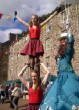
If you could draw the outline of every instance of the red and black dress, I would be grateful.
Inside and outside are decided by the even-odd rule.
[[[29,104],[26,108],[26,110],[38,110],[41,102],[42,102],[43,96],[43,91],[41,87],[38,87],[37,91],[36,89],[35,91],[32,87],[30,88],[29,89]]]
[[[30,39],[28,43],[21,52],[21,55],[26,55],[26,54],[30,56],[35,56],[39,55],[40,56],[44,54],[44,51],[42,43],[40,40],[40,29],[41,28],[37,27],[36,28],[30,27]]]

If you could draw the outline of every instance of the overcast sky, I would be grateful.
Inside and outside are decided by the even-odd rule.
[[[51,12],[58,6],[62,3],[60,2],[65,3],[73,2],[72,3],[74,2],[72,1],[78,1],[76,0],[0,0],[0,13],[4,14],[3,15],[1,19],[0,20],[0,42],[4,42],[8,40],[8,33],[12,32],[13,33],[20,33],[24,30],[26,30],[26,27],[22,24],[18,22],[18,20],[14,22],[14,13],[15,9],[17,11],[19,16],[26,21],[28,21],[28,20],[31,16],[33,14],[38,14],[36,15],[40,16],[44,14],[47,14]],[[13,16],[9,19],[7,21],[6,16],[6,15],[10,15]]]

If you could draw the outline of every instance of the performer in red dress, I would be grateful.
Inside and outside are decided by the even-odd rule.
[[[57,12],[55,13],[52,15],[46,20],[42,23],[39,22],[39,19],[37,15],[32,15],[30,22],[30,24],[29,24],[23,20],[19,17],[18,17],[16,12],[15,14],[16,18],[22,23],[29,28],[30,39],[28,43],[21,52],[21,55],[27,55],[25,54],[29,55],[30,63],[31,70],[32,69],[34,69],[34,65],[38,72],[40,71],[40,66],[38,64],[40,60],[39,59],[40,56],[43,56],[44,52],[43,46],[41,41],[40,40],[40,30],[42,26],[46,23],[55,15],[56,15]]]
[[[41,64],[41,65],[44,69],[46,72],[46,74],[43,80],[42,81],[41,83],[40,78],[38,72],[36,70],[32,70],[30,75],[31,79],[31,82],[25,81],[27,80],[23,78],[23,74],[24,72],[28,67],[28,65],[25,65],[22,69],[20,73],[18,75],[19,78],[22,82],[22,84],[23,82],[28,89],[29,91],[29,104],[26,108],[26,110],[38,110],[43,98],[43,90],[44,92],[43,87],[46,83],[49,75],[49,71],[46,66],[42,63]]]

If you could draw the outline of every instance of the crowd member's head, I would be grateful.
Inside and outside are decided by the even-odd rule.
[[[19,87],[19,84],[17,83],[16,82],[14,86],[16,87]]]

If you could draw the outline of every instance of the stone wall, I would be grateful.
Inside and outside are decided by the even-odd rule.
[[[28,62],[28,56],[24,56],[20,55],[20,52],[24,47],[27,43],[25,35],[22,39],[18,40],[17,40],[10,46],[9,50],[11,53],[9,56],[9,62],[8,67],[8,71],[9,75],[8,73],[8,79],[14,79],[18,78],[17,75],[20,71],[21,69],[24,65],[24,64]],[[17,35],[17,37],[18,37],[18,36]]]
[[[7,55],[9,48],[10,42],[8,41],[9,42],[2,43],[0,46],[1,46],[0,51],[0,82],[4,81],[2,80],[7,80],[8,74],[7,70],[8,72],[8,59],[9,61],[8,57],[8,53]]]
[[[74,47],[75,49],[75,53],[74,57],[72,61],[73,66],[77,74],[79,75],[79,54],[78,56],[79,52],[79,24],[78,26],[79,20],[79,14],[78,16],[79,11],[78,9],[78,14],[76,8],[77,7],[70,6],[70,7],[65,10],[66,11],[61,12],[59,13],[55,16],[45,25],[46,27],[43,27],[42,26],[41,34],[41,38],[40,38],[43,44],[44,48],[44,56],[40,58],[42,62],[43,62],[47,65],[51,72],[51,74],[57,75],[57,66],[55,60],[55,55],[56,55],[59,43],[58,39],[60,36],[61,32],[61,28],[64,29],[65,29],[65,24],[63,22],[63,15],[65,12],[69,12],[69,19],[71,23],[71,25],[75,39],[75,43]],[[20,71],[21,69],[24,65],[24,64],[28,62],[28,56],[24,56],[20,55],[20,52],[24,47],[27,43],[29,39],[28,40],[29,36],[29,35],[23,37],[22,34],[19,38],[19,35],[16,35],[15,39],[11,42],[8,48],[8,51],[11,52],[9,56],[8,54],[8,62],[7,67],[8,67],[6,71],[7,71],[7,80],[13,79],[17,79],[18,78],[17,75]],[[29,77],[29,68],[24,75],[24,77]],[[45,75],[45,73],[43,69],[41,67],[41,76]],[[47,29],[45,28],[49,26],[52,28],[48,30],[45,30]],[[4,67],[3,65],[2,69],[2,71]],[[79,10],[79,6],[78,4],[78,8]],[[0,73],[1,75],[1,71],[0,69]],[[5,58],[2,59],[5,60]]]
[[[73,66],[77,74],[79,75],[79,68],[78,70],[79,66],[79,59],[78,61],[79,55],[78,57],[79,53],[78,55],[79,51],[79,4],[78,6],[78,12],[77,14],[76,6],[72,7],[74,6],[71,6],[68,8],[64,11],[60,13],[49,21],[47,24],[47,25],[52,27],[52,29],[48,32],[45,31],[45,29],[42,29],[41,34],[41,39],[43,43],[45,52],[44,56],[42,60],[42,62],[43,60],[45,64],[46,63],[46,59],[49,55],[50,59],[50,71],[54,74],[58,73],[56,72],[57,70],[55,59],[55,56],[57,52],[58,46],[59,45],[58,38],[60,37],[60,33],[61,33],[59,26],[60,27],[63,29],[61,30],[65,29],[65,24],[63,22],[63,15],[65,12],[66,11],[67,14],[69,10],[69,19],[71,23],[71,27],[73,32],[73,34],[75,38],[75,43],[74,47],[75,49],[75,53],[74,57],[72,61]],[[46,51],[46,40],[49,39],[50,41],[50,46],[49,50]]]

